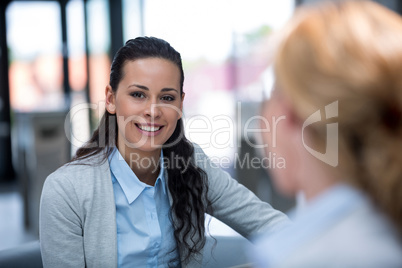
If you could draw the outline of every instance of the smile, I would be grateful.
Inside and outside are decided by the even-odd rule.
[[[152,126],[142,125],[136,124],[138,128],[144,131],[151,132],[155,132],[161,129],[163,127],[161,126]]]

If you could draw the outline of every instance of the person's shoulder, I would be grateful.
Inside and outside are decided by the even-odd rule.
[[[41,203],[45,206],[51,206],[55,207],[67,203],[77,212],[81,206],[85,211],[90,211],[93,206],[97,209],[105,206],[105,202],[112,202],[113,198],[113,188],[108,159],[102,157],[96,156],[89,159],[77,160],[70,162],[59,168],[47,177],[42,188]]]
[[[339,224],[337,229],[332,232],[332,237],[343,237],[345,243],[346,239],[350,244],[346,248],[342,245],[342,241],[339,241],[338,250],[341,251],[349,250],[350,258],[360,256],[362,260],[366,255],[367,264],[379,265],[383,267],[394,267],[395,262],[399,264],[398,267],[402,267],[402,242],[399,238],[398,232],[394,225],[385,214],[378,210],[378,208],[371,200],[367,199],[359,208],[344,219],[344,221]]]
[[[207,157],[205,153],[201,147],[197,143],[191,142],[191,144],[193,148],[193,156],[194,162],[198,165],[200,161],[201,161]]]
[[[297,218],[294,224],[279,234],[263,238],[259,241],[255,255],[257,260],[264,262],[269,260],[284,267],[402,267],[402,254],[401,242],[398,238],[396,230],[390,222],[367,197],[359,195],[359,198],[349,204],[350,210],[337,210],[335,204],[325,206],[326,212],[322,214],[322,210],[310,210],[314,213],[306,212],[306,208],[302,217]],[[265,257],[268,251],[269,257]]]
[[[109,169],[108,160],[103,155],[99,155],[91,156],[85,159],[80,159],[69,162],[60,167],[48,176],[46,180],[47,183],[51,182],[54,183],[63,184],[70,183],[74,184],[89,183],[101,174],[103,174]]]
[[[210,159],[207,154],[206,154],[201,146],[196,143],[193,142],[191,143],[194,149],[193,152],[193,156],[196,162],[199,161],[210,161]]]
[[[204,152],[202,148],[197,143],[191,142],[191,144],[193,147],[194,151],[194,155],[201,153],[205,154],[204,153]]]
[[[196,143],[192,143],[194,149],[193,156],[195,164],[200,168],[206,171],[208,170],[215,169],[219,168],[219,166],[210,159],[210,158],[204,151],[201,147],[201,146]]]
[[[339,266],[354,266],[358,265],[362,267],[400,267],[402,264],[402,247],[395,228],[385,216],[375,208],[376,207],[369,201],[361,204],[357,209],[340,219],[318,237],[305,245],[292,259],[297,263],[321,263],[330,262]]]

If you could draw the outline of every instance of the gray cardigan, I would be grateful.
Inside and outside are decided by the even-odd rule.
[[[114,196],[108,160],[98,164],[99,156],[89,160],[90,164],[81,163],[65,165],[54,172],[46,180],[42,192],[40,214],[40,239],[42,256],[44,267],[117,267],[117,247],[116,216]],[[260,200],[249,190],[230,177],[230,175],[214,165],[199,147],[195,146],[194,154],[197,165],[206,171],[208,178],[209,190],[208,197],[212,204],[213,216],[225,223],[245,237],[251,237],[260,232],[272,232],[288,224],[288,219],[286,215],[274,209],[268,204]],[[192,256],[191,261],[186,263],[182,262],[182,267],[201,267],[202,255]],[[169,194],[171,204],[173,200]]]

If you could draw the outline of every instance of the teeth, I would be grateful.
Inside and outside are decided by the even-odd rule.
[[[151,132],[158,131],[161,127],[145,126],[139,125],[139,128],[145,131]]]

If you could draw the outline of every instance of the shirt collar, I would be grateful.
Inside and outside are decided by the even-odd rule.
[[[148,187],[153,187],[140,181],[136,175],[131,169],[127,163],[121,155],[118,149],[114,147],[114,149],[108,158],[111,171],[116,179],[120,185],[126,197],[129,204],[136,200],[143,190]],[[160,171],[157,179],[155,183],[155,188],[160,182],[163,190],[164,194],[166,194],[166,185],[164,175],[163,150],[161,150],[160,163]]]

